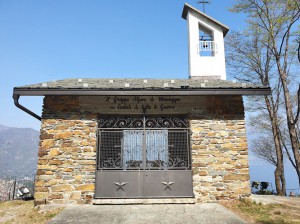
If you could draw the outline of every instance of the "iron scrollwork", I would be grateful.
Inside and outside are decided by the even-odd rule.
[[[188,121],[187,119],[173,118],[150,118],[146,120],[146,125],[145,123],[146,128],[188,128]]]
[[[188,163],[187,165],[187,161],[178,157],[174,157],[176,158],[171,159],[173,158],[169,158],[169,161],[168,166],[173,168],[177,167],[178,168],[182,168],[187,167]]]
[[[122,165],[121,160],[120,153],[119,153],[117,158],[114,158],[110,157],[105,160],[101,163],[101,168],[121,168]]]
[[[99,128],[103,129],[104,128],[126,128],[130,129],[133,128],[137,129],[145,127],[146,128],[187,128],[189,127],[189,123],[188,119],[184,118],[174,117],[156,117],[143,118],[125,117],[112,117],[107,119],[101,118],[98,120],[99,124]]]
[[[117,117],[113,117],[108,119],[102,119],[101,117],[98,121],[99,125],[99,128],[143,128],[143,119],[133,118]]]

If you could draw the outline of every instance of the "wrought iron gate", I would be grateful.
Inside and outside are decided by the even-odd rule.
[[[192,178],[190,156],[189,123],[187,119],[179,117],[110,117],[106,119],[99,118],[97,163],[95,198],[141,198],[164,197],[193,197],[192,188]]]

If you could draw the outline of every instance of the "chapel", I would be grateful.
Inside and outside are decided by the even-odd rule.
[[[265,86],[254,86],[226,79],[224,39],[229,30],[227,26],[188,4],[184,4],[182,18],[187,21],[188,33],[188,74],[185,79],[125,78],[73,78],[28,85],[14,88],[13,96],[15,105],[41,121],[40,139],[35,187],[35,204],[104,204],[149,203],[193,203],[237,199],[250,196],[250,189],[248,159],[248,150],[243,101],[243,96],[252,95],[270,95],[270,88]],[[19,103],[19,98],[26,96],[44,96],[42,116],[38,115]]]

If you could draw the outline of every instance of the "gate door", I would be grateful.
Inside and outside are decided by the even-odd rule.
[[[193,197],[192,182],[192,175],[190,163],[190,150],[189,129],[188,120],[184,118],[172,117],[163,118],[153,117],[149,118],[145,117],[140,118],[128,117],[111,117],[107,119],[99,119],[98,140],[97,162],[96,183],[95,198],[143,198],[166,197]]]

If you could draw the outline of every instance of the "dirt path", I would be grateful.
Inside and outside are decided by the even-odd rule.
[[[257,203],[261,203],[265,205],[268,204],[284,204],[292,206],[295,206],[300,208],[300,198],[298,197],[287,197],[271,195],[251,195],[251,199]]]

